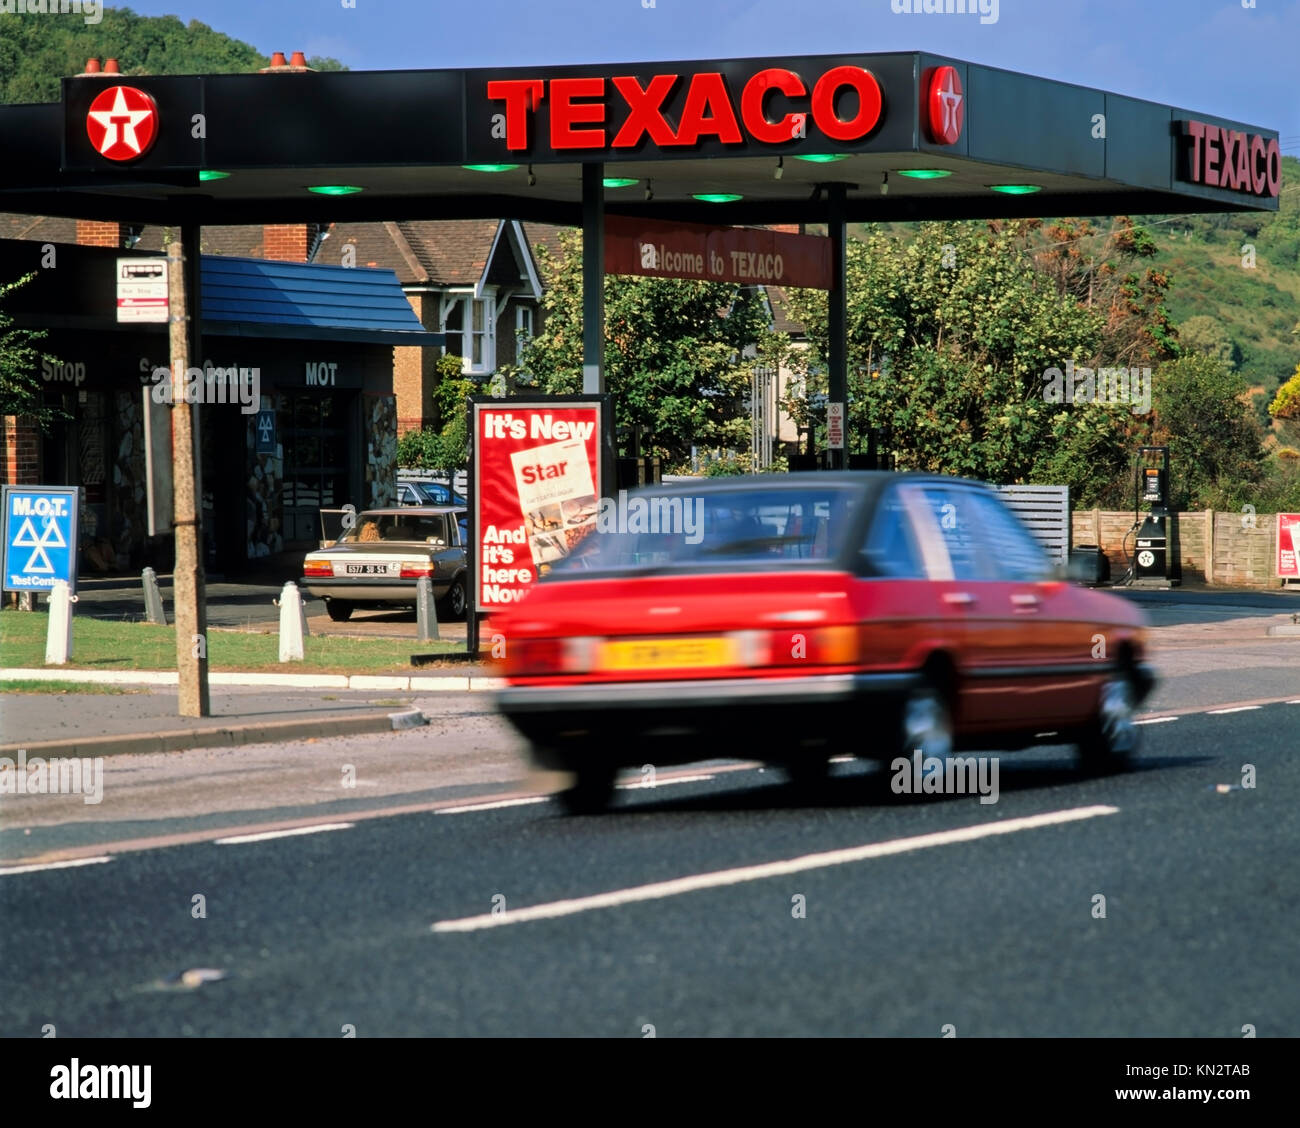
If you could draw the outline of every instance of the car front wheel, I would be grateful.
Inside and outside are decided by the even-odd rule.
[[[1131,766],[1140,744],[1140,730],[1136,723],[1136,702],[1138,696],[1132,679],[1126,672],[1104,681],[1100,690],[1097,711],[1091,723],[1078,742],[1080,764],[1086,772],[1103,773],[1123,770]]]
[[[328,599],[326,603],[327,613],[332,621],[345,622],[349,620],[354,609],[352,603],[335,599]]]

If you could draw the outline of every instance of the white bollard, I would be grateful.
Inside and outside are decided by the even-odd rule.
[[[278,604],[280,609],[279,640],[279,662],[304,660],[304,639],[309,634],[302,595],[296,584],[292,582],[285,582]]]
[[[44,662],[48,665],[61,665],[66,663],[72,655],[72,605],[76,597],[71,595],[68,583],[63,580],[56,580],[49,595],[46,654]]]
[[[159,589],[155,570],[151,567],[145,567],[142,573],[142,580],[146,617],[148,623],[166,626],[167,622]]]

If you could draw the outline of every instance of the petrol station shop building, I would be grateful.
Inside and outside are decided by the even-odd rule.
[[[1210,114],[917,52],[906,53],[467,70],[315,73],[287,67],[256,75],[65,78],[60,103],[0,107],[0,212],[174,229],[186,249],[191,363],[263,372],[257,413],[231,401],[198,407],[210,524],[223,570],[233,571],[281,539],[301,540],[319,504],[369,501],[365,486],[391,474],[396,433],[391,348],[433,348],[443,342],[413,315],[392,272],[232,260],[199,264],[199,232],[203,227],[499,219],[580,227],[584,236],[583,388],[605,393],[602,277],[607,270],[777,286],[820,285],[829,292],[829,402],[846,402],[844,262],[847,222],[1277,210],[1281,161],[1276,132]],[[144,365],[166,364],[166,335],[106,324],[112,301],[108,263],[126,253],[61,250],[60,269],[42,272],[31,243],[0,255],[5,279],[37,269],[38,283],[10,307],[80,341],[69,391],[102,393],[101,414],[139,393]],[[276,432],[317,444],[316,488],[257,513],[256,484],[278,468],[253,420],[270,410]],[[102,458],[100,481],[80,483],[110,523],[138,504],[139,482],[120,449]],[[32,437],[9,418],[3,464],[12,481]],[[811,251],[805,237],[755,228],[816,223],[829,232]],[[819,453],[826,468],[845,464],[842,445]]]

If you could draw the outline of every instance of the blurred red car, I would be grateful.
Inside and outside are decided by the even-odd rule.
[[[775,763],[803,782],[822,778],[833,754],[889,760],[915,752],[944,758],[952,751],[1027,747],[1045,730],[1078,746],[1086,766],[1121,767],[1138,747],[1134,713],[1156,681],[1144,657],[1144,618],[1121,597],[1067,583],[1023,525],[988,485],[950,477],[884,473],[820,473],[704,481],[639,493],[659,510],[657,523],[623,521],[630,531],[594,533],[491,627],[505,646],[498,708],[529,741],[538,767],[573,772],[573,785],[560,799],[573,812],[599,810],[609,801],[618,768],[736,756]]]

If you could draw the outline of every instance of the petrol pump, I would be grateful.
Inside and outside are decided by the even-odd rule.
[[[1130,586],[1169,588],[1177,581],[1170,578],[1171,525],[1172,517],[1169,510],[1169,447],[1161,446],[1140,448],[1135,473],[1135,521],[1136,537],[1134,557],[1130,571]],[[1140,510],[1144,504],[1147,508],[1146,518],[1140,519]]]

